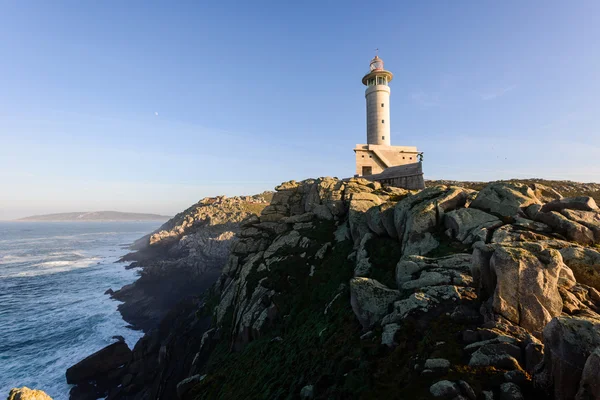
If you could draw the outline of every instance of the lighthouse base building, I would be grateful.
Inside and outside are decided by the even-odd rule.
[[[389,102],[391,90],[388,83],[393,79],[393,74],[383,68],[383,61],[377,56],[370,62],[370,72],[363,77],[362,82],[367,88],[365,92],[367,111],[367,144],[357,144],[354,149],[356,160],[356,170],[355,175],[385,184],[408,189],[420,189],[425,188],[421,161],[422,155],[415,146],[392,146],[390,132],[390,115]]]

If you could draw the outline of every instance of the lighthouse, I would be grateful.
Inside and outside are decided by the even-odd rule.
[[[367,114],[367,144],[390,146],[390,90],[389,83],[393,78],[393,74],[385,70],[383,60],[376,56],[370,61],[370,71],[362,78],[362,82],[366,87],[365,93]]]
[[[362,84],[366,86],[365,92],[366,104],[366,122],[367,144],[357,144],[354,149],[356,160],[356,171],[355,175],[397,186],[413,189],[419,189],[424,187],[421,159],[422,155],[415,146],[392,146],[391,140],[390,96],[391,92],[389,85],[393,78],[393,74],[384,68],[384,62],[377,54],[370,62],[368,71],[362,78]]]

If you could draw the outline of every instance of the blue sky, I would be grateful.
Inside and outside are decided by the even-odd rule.
[[[0,220],[42,213],[109,209],[174,214],[205,196],[247,194],[269,189],[285,180],[322,176],[350,177],[354,170],[353,146],[366,140],[364,87],[360,83],[376,48],[393,74],[391,105],[392,145],[414,145],[425,152],[424,167],[426,178],[472,180],[536,177],[600,182],[599,78],[600,2],[520,1],[486,2],[473,1],[371,2],[331,1],[277,2],[41,1],[0,1]]]

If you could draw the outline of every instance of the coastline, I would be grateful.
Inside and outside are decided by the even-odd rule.
[[[137,280],[137,270],[125,270],[119,259],[125,252],[121,244],[131,243],[143,232],[155,228],[152,223],[75,224],[71,223],[53,224],[0,222],[0,289],[0,301],[3,305],[3,326],[1,352],[8,358],[0,368],[0,396],[6,396],[11,388],[23,385],[43,389],[56,400],[68,400],[70,387],[65,382],[64,371],[73,363],[114,341],[113,336],[122,336],[131,347],[143,336],[142,332],[129,329],[118,311],[118,303],[103,293],[109,286],[119,287]]]

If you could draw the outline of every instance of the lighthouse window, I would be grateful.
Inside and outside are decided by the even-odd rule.
[[[379,77],[377,78],[378,82],[378,85],[385,85],[385,81],[384,77]]]
[[[376,79],[372,78],[368,80],[368,86],[376,85],[375,84],[375,80]]]
[[[383,108],[384,107],[384,103],[381,103],[381,107]]]
[[[385,136],[382,136],[382,140],[385,140]]]
[[[382,119],[381,121],[383,125],[384,121],[384,120]]]

